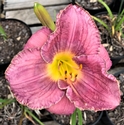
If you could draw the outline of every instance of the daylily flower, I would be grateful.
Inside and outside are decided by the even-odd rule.
[[[63,10],[58,14],[56,24],[56,28],[54,32],[49,29],[45,27],[38,31],[30,38],[22,51],[15,56],[11,62],[10,66],[6,69],[5,75],[10,84],[11,89],[14,95],[18,101],[22,104],[27,106],[32,109],[46,109],[51,112],[58,114],[72,114],[76,107],[82,110],[93,110],[97,111],[102,110],[112,109],[119,105],[120,101],[120,96],[119,83],[113,75],[107,73],[111,66],[111,62],[107,52],[103,46],[101,45],[99,32],[94,22],[88,12],[79,6],[70,4]]]

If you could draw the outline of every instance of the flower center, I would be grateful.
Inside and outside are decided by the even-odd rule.
[[[61,52],[55,55],[51,64],[48,64],[47,69],[49,75],[52,80],[56,81],[60,79],[63,80],[67,81],[68,83],[73,82],[75,82],[78,76],[79,78],[80,74],[80,70],[82,67],[82,65],[78,65],[72,58],[75,56],[71,53],[67,52]]]

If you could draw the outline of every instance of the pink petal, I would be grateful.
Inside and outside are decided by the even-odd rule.
[[[101,56],[104,60],[106,64],[106,70],[109,70],[111,68],[112,64],[112,63],[109,56],[107,51],[106,50],[103,46],[104,45],[101,45],[99,51],[100,58]]]
[[[69,99],[65,96],[60,100],[62,101],[60,101],[56,104],[47,109],[49,111],[52,113],[59,114],[68,115],[73,113],[75,109],[75,107],[73,103],[71,103]]]
[[[38,48],[42,47],[43,44],[47,41],[48,37],[51,32],[48,28],[44,27],[42,29],[33,34],[24,47],[24,49],[33,48]]]
[[[98,30],[96,26],[89,13],[81,7],[74,5],[69,4],[63,11],[59,12],[61,13],[57,16],[57,28],[54,33],[50,35],[50,39],[47,42],[42,48],[42,54],[44,59],[48,62],[50,62],[53,58],[56,53],[56,52],[65,51],[70,51],[76,55],[89,54],[94,54],[98,53],[98,49],[100,46],[100,35]],[[52,53],[48,53],[49,50]]]
[[[62,80],[59,80],[58,85],[58,87],[62,90],[63,90],[67,89],[69,85],[68,85],[66,81]]]
[[[82,75],[82,76],[77,82],[72,84],[73,88],[73,89],[70,87],[68,87],[67,92],[67,96],[73,103],[74,101],[75,106],[83,110],[96,110],[94,111],[103,110],[109,110],[114,108],[119,105],[120,101],[120,95],[119,84],[115,77],[106,73],[105,65],[103,60],[97,55],[92,56],[92,55],[88,56],[81,56],[76,58],[76,60],[79,64],[83,64]]]
[[[32,109],[39,109],[48,108],[53,105],[59,102],[64,95],[66,93],[58,88],[58,84],[52,81],[51,80],[47,75],[46,68],[46,64],[42,58],[41,59],[40,52],[42,50],[38,49],[27,49],[25,50],[24,50],[17,55],[15,56],[10,65],[7,69],[5,73],[5,77],[6,77],[10,84],[11,89],[14,94],[14,95],[16,98],[20,103],[25,105]]]

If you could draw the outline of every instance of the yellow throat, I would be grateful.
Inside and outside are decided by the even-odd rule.
[[[80,70],[82,69],[82,65],[75,64],[77,63],[73,60],[74,54],[73,54],[69,52],[59,52],[61,53],[57,53],[54,57],[52,63],[47,65],[47,69],[49,77],[54,81],[63,80],[67,81],[67,83],[74,82],[76,81],[77,77],[79,77],[81,73]]]

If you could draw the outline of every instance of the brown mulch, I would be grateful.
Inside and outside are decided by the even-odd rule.
[[[0,64],[2,64],[10,62],[11,60],[14,56],[16,54],[20,51],[21,51],[24,45],[30,37],[31,36],[31,32],[30,28],[26,26],[27,25],[19,21],[15,20],[8,19],[6,20],[0,20],[0,23],[3,28],[4,29],[7,36],[6,40],[5,41],[1,35],[0,38]]]

